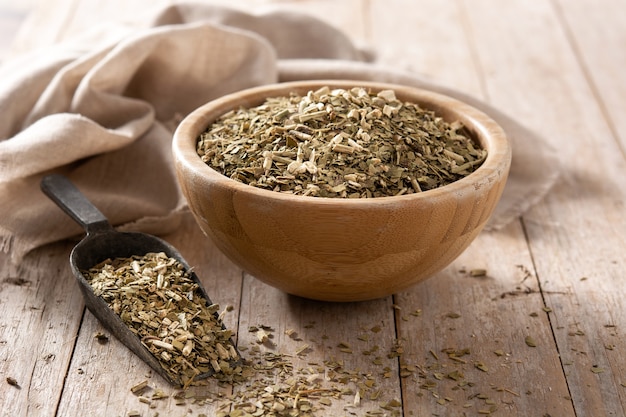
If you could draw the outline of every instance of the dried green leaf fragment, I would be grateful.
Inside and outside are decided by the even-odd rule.
[[[448,378],[455,381],[459,381],[463,379],[465,375],[458,370],[454,370],[446,375],[447,377]]]
[[[135,385],[130,389],[132,393],[137,395],[141,393],[148,385],[148,380],[144,380]]]
[[[305,353],[310,349],[310,345],[308,344],[304,344],[296,349],[295,354],[299,356],[299,355],[303,355]]]
[[[476,364],[475,362],[475,367],[480,370],[484,372],[488,372],[488,367],[482,362],[477,362]]]
[[[259,106],[231,110],[215,121],[198,138],[197,153],[206,164],[226,176],[249,185],[273,191],[305,196],[339,198],[368,198],[417,193],[451,183],[473,172],[486,159],[486,151],[473,142],[460,122],[448,123],[440,116],[415,104],[398,100],[390,89],[376,94],[364,88],[357,87],[349,90],[324,88],[303,95],[293,94],[283,97],[271,97]]]
[[[108,336],[101,332],[98,332],[94,333],[94,338],[101,344],[106,344],[109,340]]]
[[[530,347],[535,347],[537,346],[535,341],[533,337],[529,336],[526,336],[525,341],[526,345],[527,345]]]
[[[392,399],[386,403],[384,407],[390,408],[394,408],[401,407],[402,405],[402,403],[397,399]]]
[[[6,382],[10,385],[17,388],[21,388],[19,384],[15,378],[9,376],[7,377],[6,378]]]

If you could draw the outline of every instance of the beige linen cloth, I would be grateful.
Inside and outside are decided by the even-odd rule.
[[[216,97],[245,88],[263,84],[302,79],[341,79],[374,80],[424,87],[457,97],[485,111],[503,126],[513,143],[513,163],[509,181],[489,226],[496,228],[506,224],[543,196],[557,176],[554,152],[546,141],[512,119],[486,104],[456,91],[436,85],[414,74],[400,72],[368,62],[369,55],[354,45],[346,35],[318,20],[305,15],[278,11],[250,14],[200,3],[184,3],[156,10],[133,24],[106,26],[44,51],[35,51],[0,66],[0,233],[0,247],[17,262],[32,249],[47,243],[84,234],[83,230],[41,193],[39,183],[44,174],[55,172],[68,176],[119,229],[164,234],[175,230],[187,205],[177,185],[171,155],[171,137],[178,121],[195,108]]]

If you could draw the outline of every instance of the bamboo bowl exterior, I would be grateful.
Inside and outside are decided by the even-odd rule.
[[[471,243],[484,227],[499,200],[507,179],[511,158],[510,145],[502,129],[489,117],[471,106],[443,95],[404,86],[356,81],[327,81],[323,80],[278,84],[250,89],[219,98],[197,109],[183,120],[174,135],[173,151],[178,179],[196,221],[206,235],[234,262],[253,276],[288,293],[308,298],[329,301],[357,301],[377,298],[393,294],[429,277],[446,267]],[[446,186],[416,194],[368,199],[346,199],[294,196],[261,189],[229,179],[206,165],[196,153],[197,137],[216,119],[224,113],[240,106],[250,107],[261,104],[266,97],[287,95],[293,91],[305,93],[326,85],[334,88],[369,87],[374,91],[394,89],[399,100],[413,102],[434,111],[448,121],[460,120],[479,144],[489,152],[483,165],[467,177]]]

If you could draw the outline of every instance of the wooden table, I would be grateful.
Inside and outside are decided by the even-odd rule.
[[[564,167],[561,177],[545,199],[501,231],[484,233],[445,271],[398,295],[370,302],[343,304],[314,302],[288,296],[239,271],[202,236],[190,218],[175,235],[166,236],[194,266],[215,301],[235,308],[224,317],[227,326],[236,330],[241,348],[258,346],[249,326],[267,325],[273,328],[273,352],[292,353],[305,342],[311,346],[307,354],[290,358],[296,368],[334,359],[343,363],[343,369],[354,370],[354,381],[346,384],[354,390],[371,376],[373,388],[365,390],[360,406],[354,406],[354,394],[333,401],[320,415],[479,416],[626,416],[626,220],[626,6],[623,0],[368,0],[302,0],[250,1],[236,3],[249,8],[270,3],[313,14],[346,31],[354,40],[369,44],[378,54],[378,61],[424,74],[439,82],[484,99],[543,134],[559,148]],[[214,415],[221,402],[200,405],[189,399],[182,406],[170,395],[177,391],[154,374],[113,337],[103,345],[93,335],[104,331],[85,307],[66,260],[72,243],[61,243],[38,250],[17,267],[10,266],[5,255],[0,256],[0,413],[4,416],[126,416],[134,410],[144,416]],[[55,0],[39,2],[14,43],[14,54],[60,41],[99,21],[128,18],[147,5],[167,4],[166,0],[136,1]],[[129,388],[145,379],[169,396],[145,405]],[[466,271],[477,268],[487,269],[486,277],[472,277]],[[287,328],[296,332],[301,341],[285,334]],[[374,391],[381,391],[379,400],[369,399]],[[4,382],[13,377],[19,387]]]

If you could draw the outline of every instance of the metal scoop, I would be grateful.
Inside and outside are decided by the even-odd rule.
[[[115,231],[104,215],[65,177],[55,174],[44,177],[41,182],[41,190],[87,231],[87,235],[72,250],[70,256],[70,265],[82,292],[87,307],[100,322],[118,339],[154,370],[175,386],[181,384],[171,379],[154,356],[141,342],[138,336],[133,333],[121,319],[107,304],[102,298],[95,295],[91,286],[81,271],[87,270],[108,259],[120,257],[127,258],[134,255],[143,256],[150,252],[163,252],[168,256],[179,261],[190,274],[192,279],[198,284],[200,293],[206,299],[208,304],[212,304],[197,276],[176,249],[163,240],[147,234],[122,232]],[[206,378],[214,373],[210,372],[198,375],[195,379]]]

